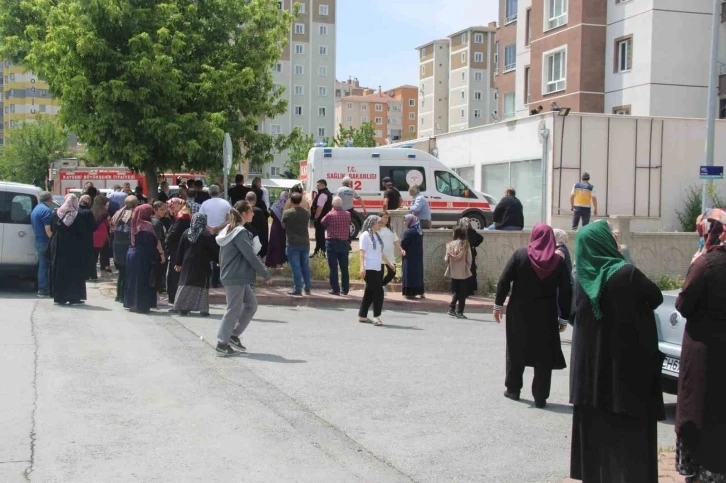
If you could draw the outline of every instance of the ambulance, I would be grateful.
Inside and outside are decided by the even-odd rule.
[[[326,179],[329,190],[334,194],[342,184],[342,180],[347,177],[352,180],[351,187],[361,195],[362,200],[356,200],[354,206],[356,213],[351,222],[351,236],[356,237],[363,222],[362,208],[364,203],[369,214],[381,212],[384,192],[382,180],[388,176],[400,192],[403,200],[402,208],[410,206],[412,197],[408,193],[409,186],[417,185],[428,202],[432,212],[432,226],[437,227],[453,227],[461,218],[468,217],[474,229],[483,229],[491,224],[493,216],[494,200],[491,196],[475,191],[436,158],[423,151],[405,148],[388,149],[384,148],[311,148],[307,160],[300,162],[300,177],[306,192],[312,199],[319,179]]]

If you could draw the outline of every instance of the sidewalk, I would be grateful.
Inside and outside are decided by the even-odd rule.
[[[675,471],[675,452],[661,452],[659,455],[659,483],[685,483],[685,478]],[[580,483],[580,481],[567,478],[563,483]]]

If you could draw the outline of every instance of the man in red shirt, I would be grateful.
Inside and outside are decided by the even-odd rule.
[[[329,277],[331,288],[330,294],[335,295],[347,295],[349,291],[349,276],[348,269],[349,261],[348,257],[349,251],[349,238],[351,219],[350,213],[342,209],[343,202],[340,197],[335,196],[332,201],[332,210],[322,218],[321,223],[326,230],[326,253],[329,266]],[[338,266],[340,266],[342,282],[342,292],[338,278]]]

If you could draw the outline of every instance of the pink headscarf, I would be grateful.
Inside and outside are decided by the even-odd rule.
[[[134,211],[131,218],[131,241],[132,245],[135,245],[135,236],[142,231],[146,231],[151,233],[155,233],[151,220],[154,213],[152,205],[144,204],[137,207]]]
[[[528,254],[532,267],[540,280],[544,280],[553,273],[561,259],[555,252],[556,245],[553,229],[549,226],[538,222],[533,228],[528,249]]]
[[[66,196],[62,205],[57,211],[57,215],[62,221],[65,225],[70,227],[74,222],[77,216],[78,212],[78,200],[75,195],[71,193]]]

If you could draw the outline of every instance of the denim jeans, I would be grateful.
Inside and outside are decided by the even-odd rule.
[[[38,258],[38,291],[44,293],[49,293],[49,279],[50,261],[46,255],[46,251],[48,246],[48,242],[40,242],[36,241],[35,245]]]
[[[310,248],[309,246],[287,246],[286,251],[287,257],[292,269],[293,274],[294,288],[295,292],[301,292],[303,287],[303,280],[305,290],[309,291],[311,287],[311,276],[309,264]]]
[[[572,229],[576,231],[581,219],[582,221],[582,225],[583,227],[589,224],[591,215],[591,208],[579,207],[575,207],[573,213]]]
[[[326,252],[329,268],[329,278],[331,289],[337,293],[341,293],[341,288],[339,284],[338,271],[339,265],[342,279],[342,293],[349,293],[349,242],[342,240],[326,240]]]

